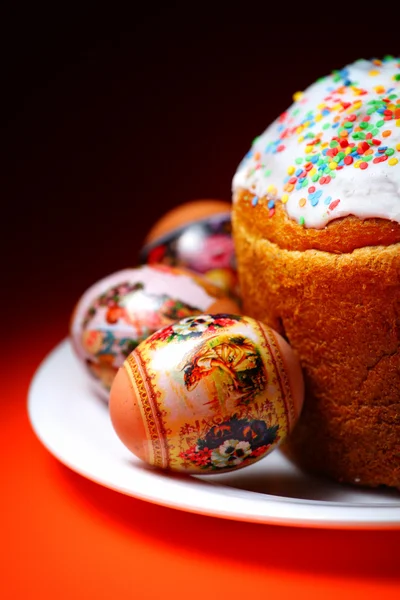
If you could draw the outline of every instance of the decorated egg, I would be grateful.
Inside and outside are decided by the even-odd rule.
[[[248,317],[230,314],[203,314],[185,318],[161,329],[142,342],[127,358],[118,372],[111,387],[109,408],[112,425],[123,444],[135,455],[148,464],[164,469],[192,474],[220,473],[250,465],[264,457],[280,444],[293,429],[302,408],[304,389],[302,373],[296,354],[280,335],[259,321]]]
[[[209,311],[240,311],[233,299],[226,297],[222,289],[211,283],[202,276],[184,269],[162,265],[143,265],[136,268],[125,269],[112,274],[98,281],[87,290],[79,300],[72,315],[70,326],[70,338],[74,351],[88,373],[93,384],[98,392],[107,399],[112,382],[118,369],[127,357],[141,341],[160,328],[179,319]]]
[[[150,264],[159,263],[177,266],[182,266],[204,275],[215,284],[220,286],[230,294],[239,295],[234,245],[232,237],[231,220],[231,203],[220,200],[195,200],[180,205],[168,212],[160,219],[156,223],[147,236],[140,254],[140,262]]]

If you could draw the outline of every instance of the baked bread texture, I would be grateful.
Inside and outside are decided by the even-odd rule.
[[[244,313],[263,321],[284,335],[299,356],[305,378],[306,396],[302,414],[291,436],[282,448],[291,459],[304,469],[327,476],[341,482],[374,487],[382,485],[400,488],[400,59],[388,57],[382,60],[360,60],[319,80],[301,93],[294,94],[294,103],[255,140],[251,149],[239,166],[233,180],[232,224]]]

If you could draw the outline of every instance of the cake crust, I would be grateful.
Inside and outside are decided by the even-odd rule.
[[[380,218],[371,218],[362,220],[355,216],[351,215],[333,220],[321,229],[306,228],[298,224],[295,220],[290,218],[281,202],[277,202],[272,211],[268,207],[269,198],[265,197],[259,200],[256,206],[252,205],[253,194],[241,188],[234,196],[236,215],[248,233],[257,238],[269,240],[284,249],[301,251],[313,249],[334,253],[348,253],[358,248],[400,243],[400,223]]]
[[[243,312],[266,323],[285,337],[299,356],[305,378],[306,398],[302,414],[284,449],[293,460],[308,470],[327,475],[339,481],[374,487],[384,485],[400,488],[400,224],[380,219],[363,220],[350,216],[329,223],[324,229],[306,229],[288,217],[283,207],[277,203],[273,217],[268,217],[268,198],[261,198],[256,206],[251,205],[251,194],[241,189],[236,196],[232,212],[232,223],[240,284],[243,291]]]

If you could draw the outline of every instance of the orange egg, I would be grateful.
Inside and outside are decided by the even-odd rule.
[[[236,269],[236,262],[234,245],[231,228],[231,203],[226,201],[207,199],[190,201],[174,208],[161,217],[150,230],[145,239],[144,244],[140,252],[139,261],[143,264],[152,264],[159,263],[184,267],[201,274],[233,296],[239,297],[238,279]]]
[[[111,422],[122,443],[141,460],[155,467],[192,474],[221,473],[250,465],[267,455],[289,435],[297,421],[303,404],[304,390],[303,376],[297,356],[285,340],[277,333],[259,321],[243,316],[224,314],[204,314],[187,318],[161,329],[141,343],[128,357],[118,371],[111,388],[109,406]]]
[[[163,215],[150,230],[144,240],[145,245],[153,242],[159,238],[191,222],[196,222],[212,215],[228,213],[230,215],[232,206],[231,202],[215,199],[199,199],[180,204]]]

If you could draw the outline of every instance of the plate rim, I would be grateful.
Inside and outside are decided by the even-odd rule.
[[[186,503],[174,500],[166,495],[147,494],[137,489],[133,490],[114,485],[105,479],[91,473],[65,457],[62,452],[50,443],[35,415],[35,406],[37,402],[37,390],[46,378],[53,363],[69,353],[76,362],[76,369],[80,368],[77,357],[74,356],[70,338],[65,337],[51,349],[38,365],[29,384],[26,407],[30,425],[35,435],[45,449],[63,465],[94,483],[128,496],[162,506],[196,514],[231,520],[271,525],[331,529],[400,529],[400,503],[376,503],[372,504],[345,502],[336,502],[279,496],[279,501],[276,496],[249,490],[242,490],[256,501],[261,499],[266,507],[268,504],[292,507],[295,515],[296,509],[313,506],[320,513],[324,513],[326,509],[333,508],[342,509],[348,513],[346,518],[337,518],[328,520],[321,515],[312,517],[287,516],[244,512],[208,508],[200,503]],[[139,464],[140,471],[148,477],[156,477],[170,482],[185,481],[185,487],[213,490],[223,489],[226,496],[235,496],[235,488],[218,484],[214,481],[207,481],[207,475],[200,477],[169,473]],[[371,519],[370,510],[374,510],[375,518]],[[82,369],[82,377],[85,375]]]

